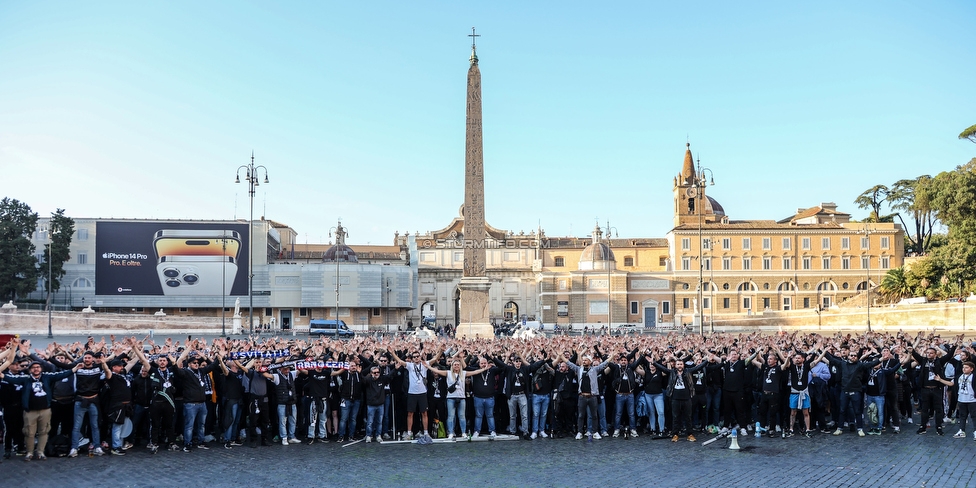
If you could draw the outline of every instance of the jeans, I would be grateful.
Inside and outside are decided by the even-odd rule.
[[[545,430],[547,422],[548,410],[551,399],[548,394],[537,394],[539,393],[533,395],[532,406],[533,415],[531,432],[539,433]]]
[[[223,423],[226,427],[224,430],[224,438],[225,442],[230,442],[238,437],[238,427],[241,415],[241,403],[237,400],[225,400],[223,412],[225,416]]]
[[[278,424],[279,436],[281,440],[294,439],[295,435],[297,419],[297,407],[292,404],[279,404],[277,407]]]
[[[323,439],[327,438],[327,424],[329,417],[328,398],[312,398],[309,405],[307,438],[312,439],[316,438],[316,429],[318,432],[318,438]]]
[[[597,414],[600,432],[605,434],[607,432],[606,405],[605,400],[602,396],[597,398]]]
[[[843,420],[849,421],[852,417],[857,429],[863,429],[863,417],[862,413],[864,404],[861,392],[841,392],[840,398],[841,416]],[[837,427],[840,428],[840,423]]]
[[[111,430],[111,448],[115,450],[121,450],[123,446],[123,442],[121,434],[124,424],[119,424],[113,423]]]
[[[585,426],[586,428],[585,432],[591,433],[595,427],[598,427],[598,405],[599,401],[598,397],[592,396],[587,397],[580,394],[577,403],[577,433],[584,433],[584,421],[586,422]]]
[[[465,409],[466,411],[466,402],[464,398],[447,398],[447,434],[452,436],[455,432],[455,413],[456,413],[459,423],[461,435],[465,435],[467,431]]]
[[[707,425],[719,425],[720,419],[722,389],[719,387],[710,386],[706,388],[705,398],[706,400],[706,405],[707,419],[705,423]]]
[[[475,415],[474,432],[480,432],[482,424],[482,418],[487,416],[487,420],[489,431],[494,432],[495,430],[495,425],[493,412],[494,408],[494,397],[483,398],[475,396],[474,399]]]
[[[618,393],[616,396],[616,402],[614,426],[614,430],[619,430],[621,426],[621,420],[625,407],[628,417],[628,424],[631,429],[636,429],[636,424],[634,404],[634,395],[630,393]]]
[[[350,438],[354,437],[356,430],[356,424],[358,415],[360,408],[360,400],[355,400],[343,399],[340,404],[340,412],[339,435],[342,436],[346,436]]]
[[[647,404],[647,408],[649,420],[648,428],[660,432],[665,432],[664,399],[664,394],[651,394],[644,392],[642,396],[643,401]]]
[[[520,429],[523,434],[528,433],[528,402],[525,394],[513,394],[508,400],[508,406],[510,414],[509,424],[508,428],[509,432],[514,434],[516,431],[516,414],[518,413],[521,417]]]
[[[876,424],[872,425],[868,425],[868,428],[875,429],[880,429],[884,422],[885,416],[885,396],[878,396],[866,395],[866,405],[875,404],[877,409],[878,415],[878,420]]]
[[[88,413],[92,437],[90,446],[100,447],[100,434],[98,424],[98,417],[97,398],[90,401],[86,400],[84,402],[88,403],[87,407],[82,406],[83,400],[76,400],[74,406],[74,421],[71,439],[71,445],[72,449],[77,449],[80,441],[82,424],[85,413]]]
[[[379,436],[384,416],[384,405],[367,405],[366,424],[366,437],[374,437]]]
[[[392,418],[393,412],[392,408],[393,398],[393,393],[387,389],[387,391],[384,408],[383,421],[382,428],[382,432],[393,436],[392,425]]]
[[[202,443],[205,435],[204,428],[207,416],[206,404],[202,402],[200,403],[183,403],[184,421],[184,428],[183,432],[184,446],[190,446],[195,439],[197,443]]]

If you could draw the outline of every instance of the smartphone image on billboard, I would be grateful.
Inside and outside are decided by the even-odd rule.
[[[238,256],[241,245],[239,234],[235,231],[215,230],[160,230],[155,233],[154,246],[157,259],[157,271],[164,296],[209,296],[227,294],[232,288],[238,272]]]

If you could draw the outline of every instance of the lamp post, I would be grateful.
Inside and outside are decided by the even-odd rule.
[[[226,266],[222,265],[221,267],[222,273],[222,301],[221,314],[222,336],[226,337],[225,317],[226,309]],[[221,258],[223,261],[227,261],[226,250],[226,234],[224,231],[222,239],[222,250],[223,252]]]
[[[608,219],[606,229],[607,243],[606,241],[607,249],[606,263],[608,275],[608,333],[612,333],[612,281],[611,272],[613,267],[611,258],[612,254],[610,243],[611,235],[611,231],[616,233],[617,229],[615,227],[611,227]]]
[[[249,333],[253,333],[253,288],[254,266],[253,216],[254,200],[256,189],[259,184],[258,174],[262,169],[264,173],[264,183],[269,184],[267,168],[262,165],[255,166],[254,161],[254,155],[252,150],[251,161],[246,165],[242,165],[237,168],[237,175],[235,183],[241,183],[240,173],[243,168],[249,189],[249,207],[250,211],[249,218],[248,245],[249,252],[248,267],[248,284],[249,307],[248,321]]]
[[[697,310],[699,321],[699,329],[700,335],[704,335],[703,299],[704,243],[703,237],[704,199],[704,190],[706,186],[714,185],[714,179],[712,170],[702,167],[699,158],[697,162],[697,167],[692,185],[696,188],[695,195],[698,200],[695,210],[698,215],[699,259],[698,293]],[[704,172],[708,173],[709,178],[707,180]]]
[[[335,236],[336,240],[335,249],[333,256],[336,265],[335,280],[335,299],[336,303],[335,308],[336,334],[338,334],[339,324],[340,284],[339,269],[339,252],[340,250],[339,245],[344,242],[345,232],[341,225],[341,219],[339,219],[337,226],[330,228],[330,237]]]
[[[865,268],[866,278],[865,287],[867,300],[866,304],[867,316],[867,331],[870,332],[872,331],[870,319],[871,297],[870,274],[870,261],[871,257],[870,252],[870,236],[871,232],[868,223],[865,221],[864,231],[863,231],[867,245],[864,247],[866,252],[865,259]]]
[[[50,297],[52,290],[52,264],[53,244],[48,244],[47,260],[49,265],[49,271],[47,283],[48,299],[47,310],[48,308],[48,333],[47,338],[52,339],[53,337],[52,310]]]

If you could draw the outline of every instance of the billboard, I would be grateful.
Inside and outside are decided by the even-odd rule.
[[[158,221],[97,221],[96,225],[95,262],[95,293],[100,296],[161,296],[195,297],[228,295],[247,296],[248,256],[248,223]]]

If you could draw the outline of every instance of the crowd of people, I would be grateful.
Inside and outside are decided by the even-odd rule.
[[[551,337],[488,339],[361,337],[350,339],[257,337],[152,341],[128,336],[32,348],[29,340],[13,339],[0,354],[0,394],[5,458],[20,456],[29,461],[55,456],[124,454],[135,446],[156,452],[339,442],[493,438],[502,433],[530,441],[550,438],[593,439],[645,436],[692,441],[703,432],[778,437],[899,434],[913,426],[916,434],[945,433],[946,424],[956,424],[954,438],[966,438],[970,419],[976,422],[973,346],[961,336],[944,339],[936,335],[876,333],[825,336],[802,333],[675,335]]]

